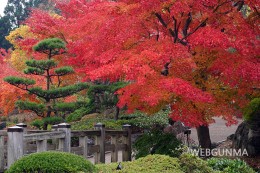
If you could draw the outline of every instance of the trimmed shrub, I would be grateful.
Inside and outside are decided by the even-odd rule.
[[[160,172],[167,173],[184,173],[181,169],[177,158],[173,158],[168,156],[160,155],[154,154],[156,155],[149,155],[145,157],[135,160],[131,162],[123,162],[121,163],[122,167],[122,170],[116,170],[118,163],[104,164],[96,165],[100,172],[107,173],[156,173]]]
[[[245,108],[243,114],[243,118],[247,121],[254,121],[255,117],[256,119],[258,115],[259,117],[260,111],[260,98],[254,98]]]
[[[52,117],[47,117],[43,119],[44,124],[53,125],[58,124],[64,122],[63,118],[62,117],[54,116]]]
[[[61,117],[54,116],[52,117],[47,117],[40,120],[40,119],[35,120],[30,124],[33,126],[37,127],[39,129],[43,129],[44,124],[51,125],[59,124],[60,123],[64,122],[63,118]]]
[[[146,156],[150,154],[157,154],[168,155],[172,157],[178,157],[181,153],[182,152],[178,149],[181,147],[181,141],[178,140],[174,135],[169,133],[164,133],[163,131],[156,129],[154,129],[149,132],[145,133],[136,140],[133,146],[133,147],[136,151],[135,159],[136,158],[138,158]]]
[[[215,170],[222,171],[224,173],[255,173],[255,171],[243,161],[238,159],[233,160],[224,158],[212,158],[207,160],[208,165],[214,169]]]
[[[211,173],[216,172],[210,167],[209,167],[207,162],[203,160],[198,157],[187,153],[183,153],[179,158],[182,169],[185,173]]]
[[[42,129],[44,124],[43,120],[38,119],[34,120],[32,123],[31,121],[31,125],[39,129]]]
[[[136,127],[142,129],[150,129],[157,125],[162,127],[167,125],[168,123],[168,110],[164,111],[161,111],[153,115],[149,115],[149,116],[143,113],[137,112],[133,114],[125,115],[120,116],[119,120],[107,119],[101,114],[93,118],[94,117],[88,118],[86,118],[80,119],[85,115],[88,113],[85,113],[81,114],[79,111],[79,114],[73,113],[67,116],[66,120],[67,122],[82,120],[77,122],[72,122],[72,129],[75,130],[84,130],[93,129],[95,123],[100,122],[106,125],[106,127],[113,129],[121,129],[123,124],[129,124],[134,128]]]
[[[72,173],[81,172],[90,173],[95,172],[95,166],[89,161],[80,156],[74,154],[61,152],[52,152],[48,151],[46,152],[36,153],[25,156],[18,160],[13,164],[11,165],[10,169],[7,170],[7,173],[40,173]]]
[[[90,106],[86,106],[88,107],[82,107],[76,110],[72,113],[67,116],[66,119],[67,122],[78,121],[85,115],[93,112],[93,108]]]

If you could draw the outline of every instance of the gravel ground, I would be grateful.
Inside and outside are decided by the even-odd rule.
[[[211,140],[213,142],[217,142],[221,141],[226,140],[229,135],[234,134],[238,126],[242,121],[243,120],[239,119],[237,124],[228,127],[225,125],[226,121],[222,119],[217,117],[216,119],[215,117],[215,123],[210,125],[209,127]],[[198,143],[197,132],[195,128],[192,128],[191,131],[191,139],[192,139],[197,143]]]

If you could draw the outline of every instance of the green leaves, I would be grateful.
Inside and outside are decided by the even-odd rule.
[[[30,87],[29,92],[36,95],[40,97],[48,100],[49,99],[53,99],[60,98],[72,95],[73,94],[85,89],[89,87],[88,86],[86,83],[78,83],[80,84],[76,84],[68,86],[57,88],[49,90],[43,90],[42,88],[38,87],[31,88]]]
[[[243,118],[247,121],[254,121],[254,117],[255,119],[258,115],[259,117],[260,107],[260,98],[254,98],[247,106],[244,110]]]
[[[61,39],[57,38],[50,38],[41,41],[33,47],[35,51],[46,54],[45,59],[41,59],[44,57],[36,57],[33,59],[26,61],[27,68],[24,71],[25,74],[30,75],[38,75],[37,80],[38,81],[42,80],[39,83],[40,86],[29,86],[36,84],[35,80],[11,76],[4,79],[8,83],[28,92],[28,93],[38,97],[35,97],[43,102],[40,104],[28,101],[19,101],[16,103],[18,107],[24,110],[29,110],[35,112],[39,116],[43,117],[45,116],[49,117],[53,112],[55,115],[59,115],[59,111],[63,113],[63,115],[70,113],[74,111],[80,107],[85,105],[85,103],[78,102],[72,103],[61,103],[64,99],[60,99],[74,94],[89,87],[87,83],[79,83],[77,84],[64,86],[63,80],[60,76],[68,75],[74,72],[73,67],[67,66],[56,68],[58,65],[58,61],[51,58],[56,55],[60,55],[64,53],[64,49],[66,49],[65,44]]]
[[[100,164],[96,165],[99,170],[99,172],[110,173],[160,173],[184,173],[181,169],[178,158],[173,158],[168,156],[155,154],[156,155],[149,155],[145,157],[129,162],[122,162],[122,170],[116,170],[118,163],[102,164]]]
[[[65,44],[61,39],[57,38],[48,38],[50,39],[46,39],[41,41],[33,47],[34,52],[35,51],[42,52],[50,51],[58,49],[58,50],[61,49],[65,49],[66,45]]]
[[[22,101],[20,100],[16,102],[16,104],[20,109],[25,110],[29,110],[33,111],[38,115],[42,115],[46,109],[46,108],[44,104],[41,104],[33,102],[27,101]]]
[[[29,60],[25,62],[27,63],[26,64],[27,66],[37,68],[43,70],[48,70],[53,68],[57,66],[57,63],[53,60]]]
[[[255,171],[243,161],[239,159],[233,159],[235,160],[224,158],[211,158],[207,160],[208,165],[214,169],[214,170],[219,171],[223,171],[223,173],[254,173]]]
[[[33,67],[29,67],[23,71],[25,72],[23,73],[28,74],[40,75],[44,74],[44,70],[37,68]]]
[[[66,75],[74,72],[73,68],[69,66],[64,66],[66,67],[60,67],[62,68],[55,69],[55,73],[60,76]]]
[[[136,155],[135,156],[136,159],[142,157],[144,157],[150,154],[160,154],[167,155],[172,157],[176,157],[180,155],[181,153],[178,149],[181,145],[181,141],[178,140],[174,135],[169,133],[164,133],[163,131],[156,129],[154,129],[150,131],[145,133],[136,140],[133,146],[135,150]]]
[[[28,172],[45,172],[52,173],[56,172],[56,173],[60,172],[60,173],[64,172],[68,173],[85,172],[95,172],[95,166],[89,161],[80,156],[74,154],[62,152],[57,152],[50,151],[46,152],[34,153],[23,157],[17,161],[8,169],[7,173]]]
[[[24,86],[34,85],[35,83],[35,81],[31,79],[22,78],[13,76],[9,76],[9,77],[4,78],[4,81],[9,83],[9,84],[17,86],[20,85],[26,85]]]

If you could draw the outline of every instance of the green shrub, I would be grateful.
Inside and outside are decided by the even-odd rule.
[[[30,124],[33,126],[37,127],[39,129],[43,129],[44,124],[51,125],[53,125],[61,123],[64,121],[62,117],[52,116],[54,117],[47,117],[40,120],[40,119],[35,120]]]
[[[77,121],[79,122],[74,122],[70,125],[72,125],[72,129],[77,130],[85,130],[92,129],[95,123],[100,122],[106,125],[106,127],[113,129],[121,129],[123,124],[129,124],[133,127],[137,127],[141,129],[150,129],[154,127],[156,125],[160,126],[164,126],[168,124],[168,110],[164,111],[160,111],[157,113],[153,115],[149,115],[139,112],[132,114],[125,115],[121,115],[119,120],[108,119],[104,118],[101,114],[97,117],[79,121],[84,115],[88,114],[87,112],[83,112],[83,113],[75,111],[75,112],[69,115],[66,119],[67,122]]]
[[[93,164],[82,157],[74,154],[69,153],[57,152],[43,152],[39,153],[36,153],[25,156],[18,160],[13,164],[11,165],[10,169],[7,170],[7,173],[60,173],[69,173],[84,172],[88,173],[95,172],[95,168]]]
[[[162,110],[152,115],[148,115],[144,113],[138,112],[136,112],[132,114],[124,115],[120,116],[120,119],[124,120],[124,122],[133,126],[145,129],[150,129],[156,125],[160,126],[164,126],[168,124],[168,118],[169,110]]]
[[[243,114],[243,118],[247,121],[254,121],[254,117],[255,119],[257,115],[258,117],[260,113],[260,98],[254,98],[248,105],[244,110]]]
[[[89,106],[85,107],[83,107],[76,110],[72,113],[67,116],[66,119],[67,122],[78,121],[85,115],[93,112],[93,107]]]
[[[168,155],[172,157],[176,157],[180,155],[182,153],[178,150],[181,146],[181,141],[180,141],[173,135],[169,133],[164,133],[163,131],[156,129],[154,129],[150,131],[146,133],[145,133],[136,140],[133,146],[133,147],[136,151],[136,153],[135,157],[138,158],[146,156],[150,154],[159,154]]]
[[[214,169],[215,170],[222,171],[224,173],[254,173],[256,172],[243,161],[238,159],[233,160],[224,158],[212,158],[207,160],[208,165]]]
[[[7,116],[0,116],[0,122],[8,121],[6,120],[8,119]],[[1,115],[1,110],[0,113]]]
[[[117,171],[116,169],[118,164],[119,163],[104,164],[96,165],[100,172],[107,173],[157,173],[161,172],[166,173],[184,173],[181,169],[177,158],[173,158],[168,156],[160,155],[154,154],[156,155],[149,155],[145,157],[135,160],[131,162],[122,162],[122,170]]]
[[[61,117],[54,116],[52,117],[47,117],[43,119],[43,121],[45,124],[52,125],[58,124],[64,122],[63,118]]]
[[[72,127],[72,130],[84,130],[93,129],[95,124],[101,122],[99,123],[105,124],[105,127],[111,129],[122,129],[122,125],[127,123],[123,122],[125,121],[116,120],[118,121],[111,119],[107,119],[96,117],[98,118],[92,118],[82,121],[77,122],[73,122],[71,123]]]
[[[16,124],[19,123],[18,117],[15,117],[12,122]]]
[[[212,168],[208,166],[207,162],[203,160],[198,157],[187,153],[183,153],[179,158],[182,169],[185,173],[212,173],[214,172]]]
[[[32,123],[31,121],[31,125],[39,129],[42,129],[44,124],[43,120],[38,119],[34,120]]]

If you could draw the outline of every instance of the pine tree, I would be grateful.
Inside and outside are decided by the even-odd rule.
[[[71,112],[75,110],[83,104],[79,102],[75,102],[67,103],[62,102],[62,98],[73,95],[78,92],[87,88],[89,86],[85,83],[79,83],[72,85],[62,86],[62,77],[66,75],[72,74],[74,71],[72,67],[66,66],[61,67],[57,68],[58,63],[55,59],[55,57],[65,53],[65,43],[61,39],[55,38],[50,38],[41,41],[33,47],[33,50],[39,53],[46,55],[46,59],[42,60],[38,60],[34,59],[26,61],[27,68],[24,71],[25,74],[35,76],[39,78],[45,78],[46,82],[45,90],[43,87],[35,86],[36,82],[30,78],[22,78],[14,76],[11,76],[4,78],[4,81],[21,89],[28,91],[28,93],[35,95],[40,99],[43,100],[43,103],[39,103],[28,101],[20,100],[15,103],[20,109],[25,110],[29,110],[35,112],[38,116],[43,117],[50,117],[54,113],[58,116],[57,112]]]

